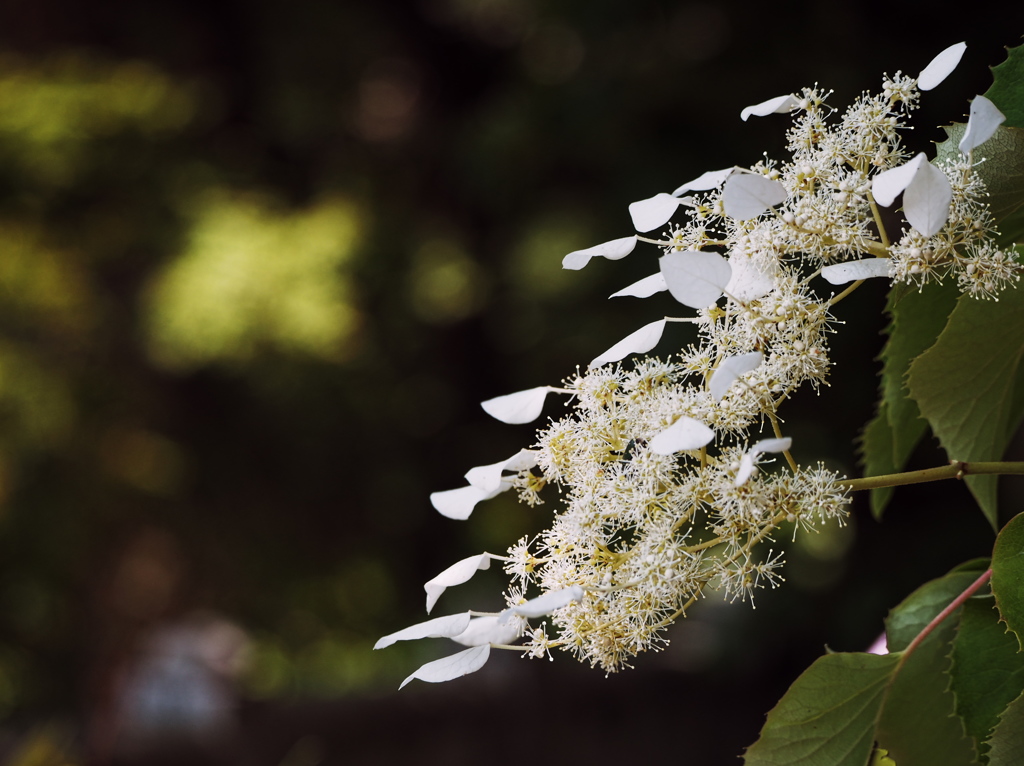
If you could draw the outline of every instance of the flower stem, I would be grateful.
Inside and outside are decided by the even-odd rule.
[[[1024,462],[966,462],[953,460],[949,465],[915,471],[840,481],[839,485],[850,491],[881,488],[928,482],[954,478],[959,479],[969,475],[1006,475],[1011,474],[1024,475]]]

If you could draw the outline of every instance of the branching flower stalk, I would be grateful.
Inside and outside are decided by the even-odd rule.
[[[863,94],[841,115],[827,102],[831,94],[815,87],[746,108],[741,117],[792,112],[787,159],[712,171],[674,190],[629,205],[637,234],[568,254],[562,266],[579,270],[595,257],[619,260],[642,242],[660,247],[659,271],[611,296],[648,297],[665,290],[696,315],[656,319],[620,341],[557,387],[544,386],[489,400],[483,409],[506,423],[527,423],[539,417],[549,393],[568,396],[572,411],[540,428],[535,445],[503,461],[469,470],[465,487],[431,495],[436,510],[451,518],[467,519],[477,503],[513,488],[528,505],[543,504],[554,487],[560,505],[548,530],[516,542],[504,556],[485,553],[459,561],[426,584],[428,613],[446,588],[464,582],[497,559],[510,579],[502,611],[437,617],[380,639],[378,648],[407,638],[448,637],[471,648],[424,666],[406,680],[446,681],[482,667],[492,647],[511,648],[533,657],[549,657],[556,647],[610,673],[628,665],[634,656],[666,645],[665,630],[711,591],[752,604],[757,589],[779,585],[784,559],[772,536],[783,527],[790,538],[845,519],[851,490],[977,473],[1022,472],[1006,464],[958,464],[913,478],[844,479],[821,464],[798,466],[776,411],[798,387],[827,383],[834,306],[869,278],[886,278],[924,288],[930,283],[953,278],[967,296],[990,300],[1020,279],[1014,253],[998,249],[984,185],[974,168],[973,149],[992,136],[1003,117],[983,96],[976,97],[959,157],[932,165],[922,153],[911,159],[900,137],[923,92],[936,86],[957,65],[965,45],[944,50],[918,77],[886,76],[879,94]],[[643,355],[655,348],[668,322],[692,322],[698,340],[667,360]],[[906,222],[896,237],[885,230],[878,206],[891,207],[900,197]],[[846,286],[836,295],[823,283]],[[661,237],[640,236],[661,229]]]

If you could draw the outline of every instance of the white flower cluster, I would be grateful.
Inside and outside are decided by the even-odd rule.
[[[381,639],[377,648],[408,638],[448,637],[471,648],[422,667],[406,680],[446,681],[482,667],[492,647],[511,648],[538,658],[559,647],[611,673],[639,653],[665,645],[664,630],[711,590],[752,602],[756,588],[777,585],[783,555],[763,548],[780,527],[811,531],[832,519],[842,523],[848,501],[840,477],[820,466],[800,467],[793,460],[775,414],[783,401],[804,382],[817,387],[828,375],[832,306],[868,277],[884,277],[921,284],[953,273],[966,293],[989,298],[1020,276],[1017,262],[992,244],[993,226],[971,151],[994,134],[1003,117],[987,99],[976,97],[958,160],[931,165],[923,153],[909,160],[899,135],[922,92],[936,86],[957,65],[965,47],[961,43],[942,52],[918,77],[886,77],[880,94],[862,96],[833,123],[826,93],[814,87],[746,108],[740,117],[795,111],[788,143],[790,160],[708,172],[675,190],[629,205],[634,226],[640,234],[663,228],[681,210],[687,215],[660,239],[630,236],[571,253],[563,261],[564,268],[581,269],[593,258],[622,259],[642,240],[662,248],[658,272],[613,295],[646,297],[665,290],[696,315],[653,321],[618,342],[559,387],[539,387],[483,402],[485,410],[503,422],[524,423],[538,419],[550,392],[571,396],[572,412],[541,429],[535,447],[466,474],[467,486],[431,495],[435,509],[452,518],[467,519],[478,502],[515,487],[525,503],[540,504],[545,486],[556,485],[561,505],[547,531],[514,544],[505,556],[484,553],[461,560],[426,584],[428,613],[443,591],[501,560],[511,581],[501,613],[462,613],[430,620]],[[654,349],[668,322],[690,322],[699,339],[670,362],[646,356],[629,366],[621,360]],[[906,224],[899,239],[890,243],[877,206],[890,207],[900,196]],[[819,297],[813,288],[818,275],[833,285],[855,283],[837,296]],[[788,469],[759,471],[764,456],[783,454]],[[756,433],[767,423],[774,435],[758,439]]]

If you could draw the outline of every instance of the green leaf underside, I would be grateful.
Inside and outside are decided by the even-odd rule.
[[[798,678],[768,716],[760,737],[747,751],[744,757],[744,766],[864,766],[871,755],[875,738],[875,721],[890,677],[899,660],[899,655],[877,655],[857,653],[839,653],[821,656]]]
[[[994,83],[984,95],[997,105],[1006,117],[1005,126],[1024,128],[1024,71],[1024,46],[1020,46],[1008,50],[1007,60],[992,68]]]
[[[1024,239],[1024,132],[1021,128],[1000,126],[991,138],[973,151],[973,159],[976,164],[976,171],[984,181],[990,196],[988,202],[1000,234],[996,240],[1001,248]],[[947,134],[947,139],[937,145],[937,159],[959,155],[958,145],[966,128],[965,124],[957,123],[943,128]]]
[[[977,744],[984,743],[998,722],[1000,713],[1019,695],[1024,687],[1024,655],[1017,652],[1018,646],[1013,636],[1007,633],[1000,623],[992,595],[971,597],[964,605],[952,651],[951,685],[956,701],[956,712],[962,719],[967,732]]]
[[[993,552],[991,586],[1001,618],[1005,623],[1007,628],[1016,635],[1019,648],[1024,651],[1024,513],[1013,518],[1001,531],[997,537]]]
[[[1022,753],[1024,753],[1024,693],[1013,701],[1002,714],[989,742],[989,766],[1020,766]]]
[[[958,568],[949,574],[926,583],[917,589],[891,611],[886,621],[886,630],[887,644],[890,651],[903,651],[909,644],[928,624],[937,615],[979,577],[979,571]]]
[[[949,280],[942,284],[930,285],[922,290],[906,290],[904,285],[894,285],[890,291],[887,309],[891,321],[885,332],[889,336],[880,358],[883,363],[881,377],[881,403],[877,419],[886,418],[888,430],[880,423],[872,422],[864,434],[865,467],[868,476],[901,471],[918,443],[927,430],[927,423],[921,416],[917,405],[907,392],[905,377],[911,362],[931,346],[939,336],[956,304],[959,292],[955,284]],[[892,490],[884,495],[873,493],[872,508],[876,518],[880,516]],[[879,442],[886,438],[892,439],[889,448]],[[878,457],[873,457],[872,452],[880,452]]]
[[[939,340],[910,365],[908,379],[910,393],[950,458],[965,461],[991,461],[1000,459],[1021,418],[1020,364],[1024,348],[1024,289],[1012,288],[1003,292],[998,302],[977,300],[966,296],[960,297]],[[968,485],[993,527],[997,527],[996,476],[967,477]]]
[[[974,743],[965,734],[963,724],[954,714],[954,696],[948,689],[948,676],[950,645],[956,629],[955,615],[951,615],[931,632],[927,638],[898,667],[883,702],[877,725],[877,743],[900,766],[966,766],[976,763]]]

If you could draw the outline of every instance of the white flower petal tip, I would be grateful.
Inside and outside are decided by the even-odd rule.
[[[679,197],[687,191],[705,191],[716,188],[722,185],[726,180],[736,169],[735,166],[715,171],[707,171],[697,178],[682,185],[672,192],[672,197]]]
[[[997,129],[1006,119],[1005,115],[986,97],[979,95],[972,101],[968,124],[964,134],[959,144],[959,148],[962,153],[966,154],[984,143],[993,136]]]
[[[787,113],[799,105],[799,100],[793,95],[788,94],[770,99],[755,105],[745,107],[741,112],[740,116],[743,121],[747,121],[750,116],[765,116],[775,113]]]
[[[705,424],[683,415],[674,424],[657,434],[651,441],[649,446],[652,452],[661,455],[670,455],[682,451],[699,449],[711,442],[714,437],[714,431]]]
[[[636,236],[631,236],[605,242],[582,250],[574,251],[563,257],[562,264],[563,269],[572,270],[579,270],[585,267],[593,257],[603,257],[609,260],[617,260],[623,258],[633,251],[637,242]]]
[[[471,617],[470,612],[436,618],[412,626],[380,638],[374,646],[374,650],[385,648],[399,641],[416,640],[424,638],[448,637],[453,638],[465,633],[471,624]]]
[[[521,624],[517,622],[502,622],[498,615],[472,618],[465,630],[455,635],[448,636],[453,640],[466,646],[479,646],[485,644],[509,644],[521,636]]]
[[[428,615],[440,596],[447,588],[464,583],[473,577],[477,571],[489,569],[490,565],[490,557],[485,553],[460,560],[440,573],[423,586],[426,593],[426,610]]]
[[[675,196],[665,193],[660,193],[652,197],[629,204],[629,212],[636,231],[643,233],[659,228],[667,223],[675,212],[681,201]]]
[[[745,374],[757,368],[763,362],[763,355],[757,351],[725,358],[721,362],[709,381],[709,390],[714,400],[719,401],[724,397],[735,381]]]
[[[493,398],[481,403],[482,408],[490,415],[499,421],[510,424],[522,424],[531,422],[540,416],[547,394],[555,390],[549,386],[542,386]]]
[[[726,287],[731,280],[732,272],[728,262],[718,253],[706,251],[684,251],[670,253],[659,258],[660,270],[665,279],[668,289],[674,298],[681,303],[692,308],[705,308],[714,304],[724,293]]]
[[[451,490],[442,491],[431,493],[430,498],[431,505],[442,515],[453,520],[465,520],[469,518],[478,503],[495,496],[498,492],[490,493],[471,485]]]
[[[610,298],[621,297],[628,297],[647,298],[659,292],[666,291],[668,288],[663,275],[659,272],[636,282],[609,296]]]
[[[913,180],[921,165],[927,162],[927,156],[923,153],[919,153],[914,158],[900,166],[885,171],[879,174],[873,179],[871,187],[873,196],[876,202],[885,207],[891,206],[898,195],[904,191]]]
[[[479,670],[488,661],[490,650],[490,645],[486,644],[468,649],[447,657],[427,663],[420,668],[402,682],[400,689],[415,679],[431,683],[438,683],[451,680]]]
[[[722,199],[724,211],[727,216],[742,221],[757,217],[767,210],[785,201],[789,194],[781,183],[755,173],[733,173],[724,184]]]
[[[487,493],[495,493],[491,496],[510,488],[511,484],[503,475],[503,471],[517,472],[531,468],[537,465],[537,457],[538,451],[524,449],[509,459],[485,466],[474,467],[464,475],[470,485]]]
[[[822,268],[821,276],[832,285],[839,285],[875,277],[888,277],[891,261],[887,258],[868,258],[860,260],[835,264]]]
[[[535,618],[547,615],[574,602],[582,601],[584,594],[582,587],[575,585],[565,588],[547,592],[540,596],[506,610],[499,616],[499,620],[507,620],[513,614],[528,618]]]
[[[925,237],[931,237],[938,233],[947,222],[952,198],[952,188],[947,176],[939,169],[929,163],[923,163],[904,193],[903,208],[907,221]]]
[[[754,473],[758,459],[764,452],[783,452],[791,448],[792,442],[791,437],[773,438],[757,441],[743,456],[733,484],[737,487],[744,485]]]
[[[958,65],[967,47],[965,42],[960,42],[949,47],[936,56],[918,75],[918,88],[923,91],[928,91],[938,86]]]
[[[667,321],[663,319],[648,324],[642,327],[617,343],[590,362],[590,367],[595,368],[608,363],[616,362],[634,353],[645,353],[651,350],[657,345],[661,338]]]

